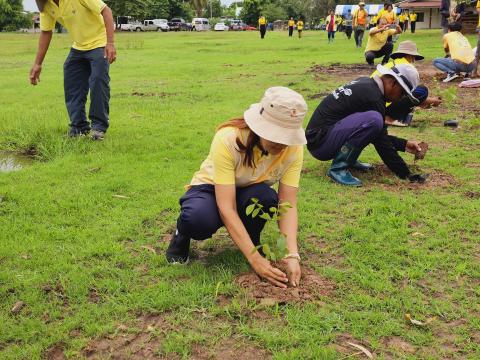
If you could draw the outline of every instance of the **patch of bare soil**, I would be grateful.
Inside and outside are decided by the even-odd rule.
[[[47,360],[65,360],[67,359],[65,355],[64,354],[63,348],[64,348],[63,344],[57,344],[47,349],[43,355],[43,358]]]
[[[382,352],[393,356],[396,355],[402,355],[415,354],[416,350],[415,346],[406,341],[402,338],[398,336],[391,336],[384,338],[382,342],[383,346]]]
[[[449,188],[458,185],[458,181],[454,177],[454,176],[437,169],[431,169],[423,171],[418,171],[420,172],[430,174],[424,184],[416,183],[412,183],[398,178],[383,164],[375,164],[374,169],[368,172],[363,172],[353,171],[351,172],[361,180],[365,180],[365,185],[367,188],[373,186],[381,186],[382,188],[394,191],[411,190],[417,191],[438,188]]]
[[[345,81],[355,78],[363,76],[370,76],[375,69],[371,67],[366,63],[354,64],[347,64],[334,63],[326,65],[315,65],[310,68],[308,72],[314,73],[316,79],[320,78],[324,75],[331,76],[341,76],[340,78]]]
[[[470,199],[479,199],[480,197],[480,192],[474,191],[467,191],[465,194],[466,197]]]
[[[83,350],[83,356],[89,359],[130,359],[134,360],[147,359],[157,359],[161,358],[158,354],[166,332],[174,329],[165,319],[164,313],[159,315],[150,315],[144,316],[138,320],[137,328],[137,332],[128,332],[129,328],[122,324],[118,326],[115,334],[110,335],[91,341]]]
[[[237,276],[236,283],[247,291],[247,296],[253,299],[262,305],[269,306],[279,304],[311,302],[319,299],[323,296],[330,296],[335,289],[335,285],[332,281],[322,277],[314,271],[305,267],[302,270],[302,279],[300,285],[296,287],[289,287],[286,289],[279,288],[262,279],[253,272],[244,273]]]
[[[225,360],[235,360],[239,359],[246,360],[271,359],[272,357],[270,353],[258,347],[253,344],[241,339],[231,338],[220,340],[214,347],[200,346],[202,345],[195,345],[192,350],[191,359],[200,360],[208,360],[212,359]]]

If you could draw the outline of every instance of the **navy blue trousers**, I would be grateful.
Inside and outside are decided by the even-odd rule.
[[[368,144],[372,143],[381,133],[384,124],[383,117],[379,112],[373,111],[366,111],[352,114],[342,119],[332,126],[324,136],[319,144],[315,144],[309,145],[308,149],[312,155],[319,160],[324,161],[333,159],[345,143],[349,143],[354,146],[361,149],[365,148]]]
[[[109,111],[110,89],[109,65],[108,61],[104,56],[104,47],[86,51],[81,51],[72,48],[64,64],[64,89],[66,105],[70,120],[70,125],[73,132],[84,133],[90,131],[90,123],[87,121],[85,108],[87,100],[87,96],[90,89],[90,101],[89,118],[93,129],[105,132],[109,125]]]
[[[177,228],[178,232],[195,240],[203,240],[209,238],[220,228],[224,225],[220,217],[215,196],[215,189],[213,185],[206,184],[193,186],[180,198],[181,212],[177,222]],[[264,183],[261,183],[242,188],[236,188],[236,194],[237,210],[240,218],[255,245],[259,245],[260,235],[266,221],[258,217],[254,218],[246,215],[246,209],[248,205],[252,204],[251,199],[256,197],[265,209],[278,205],[278,195],[276,191]]]

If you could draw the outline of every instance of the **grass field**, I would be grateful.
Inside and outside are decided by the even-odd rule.
[[[326,32],[306,32],[301,40],[273,31],[262,42],[256,33],[213,33],[117,34],[118,61],[111,67],[111,127],[104,142],[94,143],[86,138],[67,140],[67,116],[63,99],[62,65],[70,45],[68,37],[56,34],[44,64],[40,86],[30,87],[27,76],[36,51],[37,35],[0,34],[0,149],[34,154],[36,162],[20,171],[0,175],[0,359],[77,358],[209,358],[342,359],[365,356],[346,342],[362,345],[383,359],[480,359],[480,123],[477,90],[458,92],[452,87],[432,82],[431,91],[446,100],[439,109],[421,111],[415,115],[415,127],[391,131],[397,135],[429,142],[431,148],[425,160],[414,165],[431,175],[430,183],[416,188],[387,174],[360,175],[366,186],[356,189],[337,186],[324,176],[328,165],[306,155],[299,202],[300,229],[299,242],[304,264],[336,285],[332,294],[299,304],[258,305],[235,281],[235,276],[250,269],[224,232],[192,249],[198,260],[185,267],[170,267],[162,257],[179,211],[178,200],[192,175],[207,154],[216,124],[239,115],[270,86],[283,85],[298,91],[307,99],[310,115],[326,92],[351,79],[340,71],[334,75],[308,71],[316,64],[364,62],[361,52],[340,33],[332,46],[326,43]],[[434,56],[444,56],[438,31],[421,31],[401,37],[415,40],[429,63]],[[380,165],[381,161],[370,145],[361,158]],[[444,119],[457,118],[462,126],[455,130],[442,127]],[[404,320],[406,312],[419,321],[432,320],[427,326],[416,326]],[[19,300],[26,305],[15,314],[10,310]],[[461,106],[469,98],[474,108]],[[405,154],[408,163],[413,165],[413,157]]]

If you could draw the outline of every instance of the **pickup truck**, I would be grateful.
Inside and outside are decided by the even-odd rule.
[[[123,31],[138,31],[138,32],[142,31],[143,24],[139,22],[128,22],[130,23],[122,24],[120,25],[120,29]]]

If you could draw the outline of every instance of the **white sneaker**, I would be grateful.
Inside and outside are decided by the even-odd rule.
[[[407,124],[406,124],[397,120],[395,120],[389,125],[399,127],[406,127],[409,125]]]
[[[443,83],[447,83],[459,77],[459,75],[455,73],[451,74],[447,74],[449,75],[443,80]]]

